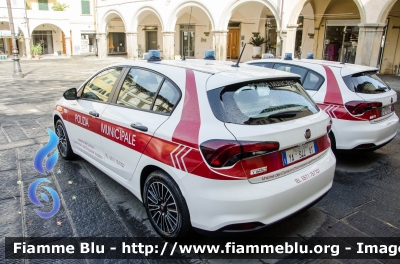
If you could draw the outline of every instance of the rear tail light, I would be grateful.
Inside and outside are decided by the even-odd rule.
[[[349,112],[354,115],[359,115],[364,113],[365,112],[374,108],[377,108],[382,107],[382,103],[380,102],[374,102],[356,101],[350,101],[345,104],[346,107]]]
[[[279,142],[258,142],[246,141],[224,140],[210,140],[205,142],[200,145],[200,149],[205,159],[210,166],[215,167],[226,167],[234,165],[238,161],[242,159],[265,154],[279,149]]]
[[[331,118],[327,126],[327,132],[328,134],[331,130],[332,124],[332,120]]]

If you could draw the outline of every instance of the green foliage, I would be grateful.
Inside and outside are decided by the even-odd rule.
[[[28,3],[27,1],[26,3],[26,10],[31,10],[31,8]]]
[[[55,11],[64,11],[68,8],[70,8],[68,7],[70,6],[65,3],[61,3],[57,1],[53,3],[52,9]]]
[[[259,36],[255,37],[251,37],[251,38],[248,44],[250,44],[257,47],[262,45],[262,44],[266,43],[266,41],[263,37]]]
[[[42,45],[39,43],[31,47],[31,51],[32,55],[38,55],[42,54]]]

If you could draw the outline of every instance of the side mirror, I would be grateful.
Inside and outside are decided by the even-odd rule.
[[[63,93],[63,97],[67,100],[76,100],[77,98],[77,92],[76,88],[72,88],[70,89],[69,89]]]

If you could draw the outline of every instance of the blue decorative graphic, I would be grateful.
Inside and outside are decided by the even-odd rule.
[[[49,212],[42,212],[36,209],[33,210],[41,217],[44,218],[50,218],[56,214],[59,211],[60,207],[60,200],[58,195],[56,191],[49,187],[44,186],[43,188],[44,188],[49,192],[53,199],[54,205],[53,204],[53,209]],[[43,205],[38,199],[36,195],[37,186],[42,182],[46,182],[50,183],[51,182],[47,179],[45,178],[41,178],[36,180],[29,186],[28,191],[28,195],[30,199],[36,206],[43,207]],[[41,198],[47,202],[48,202],[49,198],[45,193],[41,193]]]
[[[34,168],[40,173],[44,175],[47,175],[54,167],[57,161],[58,157],[58,150],[55,151],[54,154],[47,158],[46,163],[45,161],[46,172],[43,167],[43,162],[46,157],[50,153],[56,148],[59,141],[58,137],[52,130],[48,128],[47,131],[50,137],[48,143],[38,151],[34,159]]]

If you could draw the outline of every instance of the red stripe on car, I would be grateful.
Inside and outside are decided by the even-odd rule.
[[[186,85],[184,102],[182,112],[181,119],[174,131],[172,138],[173,141],[196,149],[198,148],[198,142],[200,126],[201,123],[200,118],[200,112],[199,107],[197,90],[195,76],[193,70],[186,70]]]
[[[324,104],[330,104],[343,105],[343,101],[339,85],[334,74],[330,68],[326,66],[323,66],[325,70],[327,79],[326,78],[327,88],[326,94],[324,100]]]

